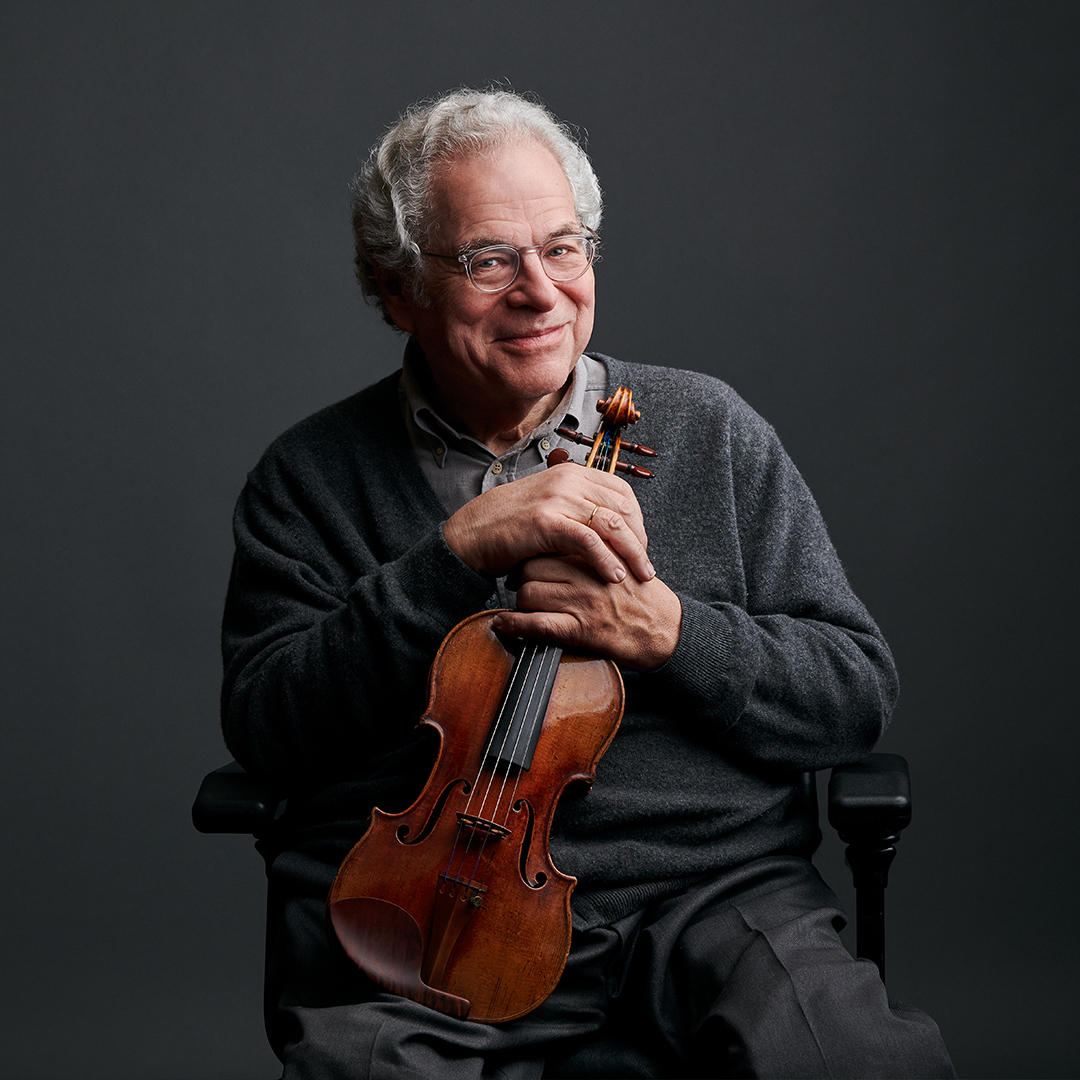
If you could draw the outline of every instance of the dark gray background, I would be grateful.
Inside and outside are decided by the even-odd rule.
[[[892,642],[904,680],[901,705],[884,745],[912,759],[917,807],[891,887],[891,991],[937,1017],[963,1076],[1077,1076],[1076,784],[1074,448],[1077,345],[1078,4],[861,2],[237,4],[6,3],[0,16],[3,261],[4,676],[1,1072],[17,1078],[257,1078],[275,1075],[260,1022],[262,871],[247,839],[194,834],[187,811],[203,771],[225,761],[217,724],[217,628],[230,557],[230,511],[248,468],[282,428],[396,367],[401,344],[360,301],[352,279],[345,182],[368,146],[409,101],[453,86],[506,78],[584,128],[608,200],[594,346],[629,360],[690,366],[722,375],[775,424],[819,499],[851,578]],[[841,884],[838,855],[822,865]]]

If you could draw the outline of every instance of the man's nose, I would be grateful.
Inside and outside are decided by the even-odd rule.
[[[559,292],[556,283],[551,280],[544,270],[540,254],[534,251],[521,256],[521,265],[517,276],[508,290],[507,298],[511,303],[536,307],[545,310],[551,310],[558,298]]]

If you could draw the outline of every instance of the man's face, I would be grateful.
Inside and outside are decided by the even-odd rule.
[[[576,281],[557,283],[545,276],[537,252],[524,256],[517,280],[499,293],[485,293],[472,286],[461,264],[446,259],[429,259],[426,283],[431,302],[422,307],[406,294],[387,300],[397,326],[416,337],[424,351],[437,393],[458,417],[467,421],[472,410],[520,408],[523,414],[562,389],[590,337],[593,323],[594,279],[592,268]],[[433,184],[431,221],[435,223],[425,249],[447,255],[498,243],[527,248],[557,236],[581,232],[569,184],[555,156],[539,143],[525,142],[487,154],[455,160],[442,167]]]

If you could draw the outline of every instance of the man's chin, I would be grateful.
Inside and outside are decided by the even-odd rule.
[[[515,366],[518,378],[514,380],[520,389],[532,396],[541,396],[559,391],[567,385],[572,376],[577,360],[576,355],[572,360],[564,355],[547,355],[541,354],[518,360]]]

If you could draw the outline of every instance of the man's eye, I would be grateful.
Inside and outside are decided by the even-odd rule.
[[[505,268],[511,263],[507,254],[502,252],[484,252],[476,254],[471,261],[471,266],[474,273],[480,273],[496,271]]]
[[[587,253],[585,245],[581,240],[573,237],[564,237],[553,241],[549,247],[544,250],[544,256],[547,261],[569,264],[576,264],[579,260],[587,259]]]

